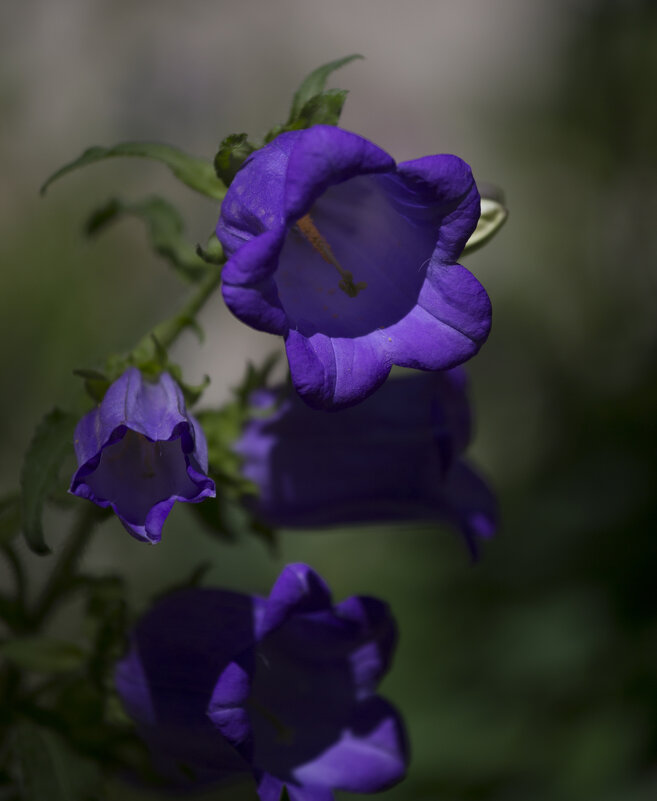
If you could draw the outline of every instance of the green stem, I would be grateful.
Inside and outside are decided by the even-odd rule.
[[[94,526],[100,517],[98,509],[89,502],[80,513],[70,536],[63,548],[30,618],[30,627],[32,631],[38,631],[61,599],[72,589],[72,580],[76,575],[79,561],[90,539]]]
[[[212,266],[208,266],[208,274],[198,285],[193,293],[179,312],[156,326],[140,341],[131,354],[137,363],[144,361],[153,356],[157,347],[168,349],[186,328],[195,326],[195,318],[206,302],[220,284],[221,276],[221,270]]]

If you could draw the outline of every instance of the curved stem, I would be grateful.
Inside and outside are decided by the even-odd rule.
[[[38,630],[56,606],[57,601],[67,593],[76,574],[79,561],[90,539],[94,527],[100,516],[99,510],[89,502],[85,509],[81,510],[76,523],[69,538],[66,542],[30,617],[30,628],[34,631]]]

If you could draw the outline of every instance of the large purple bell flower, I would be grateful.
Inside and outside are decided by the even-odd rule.
[[[235,316],[255,328],[284,337],[293,385],[311,407],[334,410],[361,402],[384,382],[393,364],[433,371],[450,368],[474,356],[488,335],[491,322],[491,304],[481,284],[457,261],[480,216],[480,197],[468,164],[453,155],[428,156],[396,165],[392,157],[364,138],[332,126],[318,125],[308,129],[284,133],[249,157],[234,179],[223,202],[216,233],[229,259],[223,269],[223,296]]]
[[[275,527],[308,528],[388,521],[421,520],[447,522],[459,528],[474,551],[478,539],[491,537],[496,530],[498,514],[496,497],[463,455],[470,440],[471,424],[465,373],[460,367],[449,371],[416,374],[390,379],[380,390],[363,403],[332,415],[312,410],[285,388],[259,390],[251,400],[263,410],[249,421],[233,447],[243,460],[243,474],[255,484],[258,491],[252,502],[253,509],[263,520]]]
[[[214,483],[206,474],[208,469],[207,442],[198,421],[187,411],[181,389],[168,373],[162,373],[152,382],[133,366],[110,386],[100,405],[82,418],[75,429],[74,444],[78,466],[71,483],[70,492],[105,508],[110,506],[130,534],[139,540],[154,543],[160,540],[162,527],[176,500],[195,503],[216,495]]]
[[[403,779],[408,758],[402,722],[396,710],[375,691],[389,667],[396,642],[395,624],[385,603],[369,597],[353,597],[333,606],[329,589],[318,574],[302,563],[286,566],[267,599],[214,589],[183,590],[157,603],[136,626],[128,653],[116,667],[115,682],[122,702],[149,746],[158,771],[175,786],[186,787],[232,780],[246,773],[254,776],[261,801],[278,801],[284,784],[292,801],[331,801],[335,789],[364,793],[377,792]]]

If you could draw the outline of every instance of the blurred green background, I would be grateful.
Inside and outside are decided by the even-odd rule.
[[[400,160],[434,152],[455,152],[472,164],[476,177],[504,187],[511,217],[497,239],[466,262],[490,291],[495,322],[490,340],[469,367],[477,428],[472,454],[500,493],[503,527],[474,567],[454,532],[424,527],[283,534],[277,557],[249,538],[231,546],[206,537],[187,508],[174,509],[157,549],[133,541],[114,519],[102,525],[86,558],[91,569],[128,572],[137,606],[206,558],[214,564],[206,582],[264,594],[286,561],[306,560],[326,577],[337,598],[356,593],[377,594],[390,602],[402,632],[396,662],[383,688],[407,719],[413,757],[408,781],[381,797],[422,801],[641,801],[657,798],[657,371],[657,197],[657,5],[653,1],[455,0],[275,0],[140,0],[29,0],[0,8],[0,315],[3,380],[1,491],[15,487],[22,456],[37,420],[55,403],[66,404],[79,390],[71,369],[94,365],[110,351],[122,350],[177,305],[182,289],[165,264],[150,253],[141,224],[126,220],[91,242],[80,235],[87,213],[111,196],[133,199],[160,192],[184,210],[191,242],[203,241],[215,224],[216,208],[175,183],[163,168],[137,161],[114,161],[66,178],[40,200],[37,187],[49,173],[90,145],[155,138],[211,158],[224,135],[243,130],[257,136],[285,117],[292,91],[309,69],[339,56],[361,51],[367,58],[338,72],[331,83],[351,90],[341,125],[379,143]],[[279,343],[234,321],[216,297],[204,311],[205,345],[184,337],[175,351],[190,380],[211,374],[207,402],[222,401],[239,378],[246,358],[259,359]],[[46,534],[56,550],[69,522],[65,513],[51,513]],[[27,557],[37,580],[55,557]],[[72,637],[79,636],[73,614],[56,623]]]

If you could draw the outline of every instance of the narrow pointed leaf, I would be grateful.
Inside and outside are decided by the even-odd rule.
[[[74,170],[109,158],[120,157],[140,157],[158,161],[166,165],[181,182],[200,193],[217,200],[222,200],[226,192],[226,186],[218,179],[211,162],[185,153],[177,148],[163,143],[127,142],[108,148],[97,146],[85,150],[81,156],[65,165],[48,178],[41,188],[41,194],[45,193],[48,187],[56,180]]]
[[[480,248],[490,240],[499,230],[505,222],[508,216],[508,212],[504,205],[497,199],[482,196],[481,201],[481,214],[475,230],[466,244],[462,255],[469,254]]]
[[[353,54],[346,57],[330,62],[319,67],[307,76],[297,91],[294,96],[288,121],[288,125],[294,122],[299,116],[303,108],[311,98],[323,92],[325,87],[326,82],[331,73],[338,69],[355,60],[364,58],[359,54]]]
[[[159,255],[166,259],[183,278],[190,281],[197,281],[207,273],[206,263],[197,253],[196,248],[184,239],[184,222],[176,208],[163,198],[154,196],[135,203],[125,203],[118,199],[113,199],[93,213],[85,223],[85,230],[88,235],[97,234],[107,226],[123,217],[130,216],[138,218],[146,225],[151,246]]]
[[[23,533],[31,549],[37,553],[44,554],[50,551],[45,542],[42,525],[42,514],[44,502],[57,483],[60,466],[65,457],[73,448],[73,437],[76,421],[74,416],[56,408],[47,414],[38,427],[26,453],[21,473],[21,516]]]

